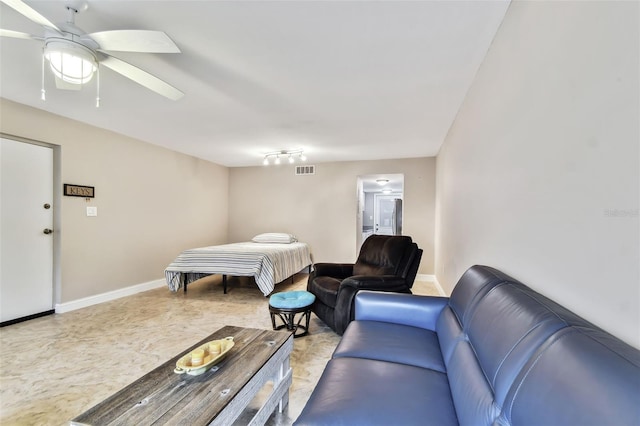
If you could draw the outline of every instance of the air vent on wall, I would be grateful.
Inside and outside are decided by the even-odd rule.
[[[298,175],[314,175],[315,173],[315,165],[301,165],[295,167],[295,174]]]

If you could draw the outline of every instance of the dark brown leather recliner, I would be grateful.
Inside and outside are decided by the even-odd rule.
[[[398,236],[372,235],[363,242],[356,264],[336,263],[318,263],[314,265],[314,271],[310,274],[308,279],[307,290],[317,296],[311,309],[314,313],[338,334],[342,335],[347,326],[353,319],[353,301],[357,292],[363,290],[410,293],[416,276],[423,251],[412,240],[410,236]]]

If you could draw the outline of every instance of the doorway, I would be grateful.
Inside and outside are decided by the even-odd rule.
[[[374,193],[374,233],[380,235],[402,235],[402,194],[398,193],[382,194]]]
[[[373,234],[392,235],[402,235],[402,228],[404,189],[404,174],[371,174],[358,176],[357,181],[358,207],[357,211],[356,254],[358,253],[362,244],[367,237]]]

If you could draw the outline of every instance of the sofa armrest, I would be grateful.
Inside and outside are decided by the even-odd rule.
[[[442,310],[448,303],[449,297],[421,296],[399,293],[390,293],[362,290],[355,296],[355,320],[365,320],[395,323],[422,328],[435,331],[437,320]]]

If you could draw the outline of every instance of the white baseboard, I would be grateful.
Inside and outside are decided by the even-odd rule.
[[[423,274],[417,274],[416,277],[417,280],[430,282],[434,283],[435,286],[438,292],[441,296],[447,296],[445,292],[441,286],[440,285],[435,275]]]
[[[163,278],[157,280],[151,281],[96,295],[83,298],[68,302],[57,304],[55,306],[55,313],[63,313],[75,310],[128,296],[149,290],[164,286],[166,286],[166,282]]]
[[[435,276],[434,275],[424,274],[417,274],[415,279],[421,281],[434,282],[435,278]]]

